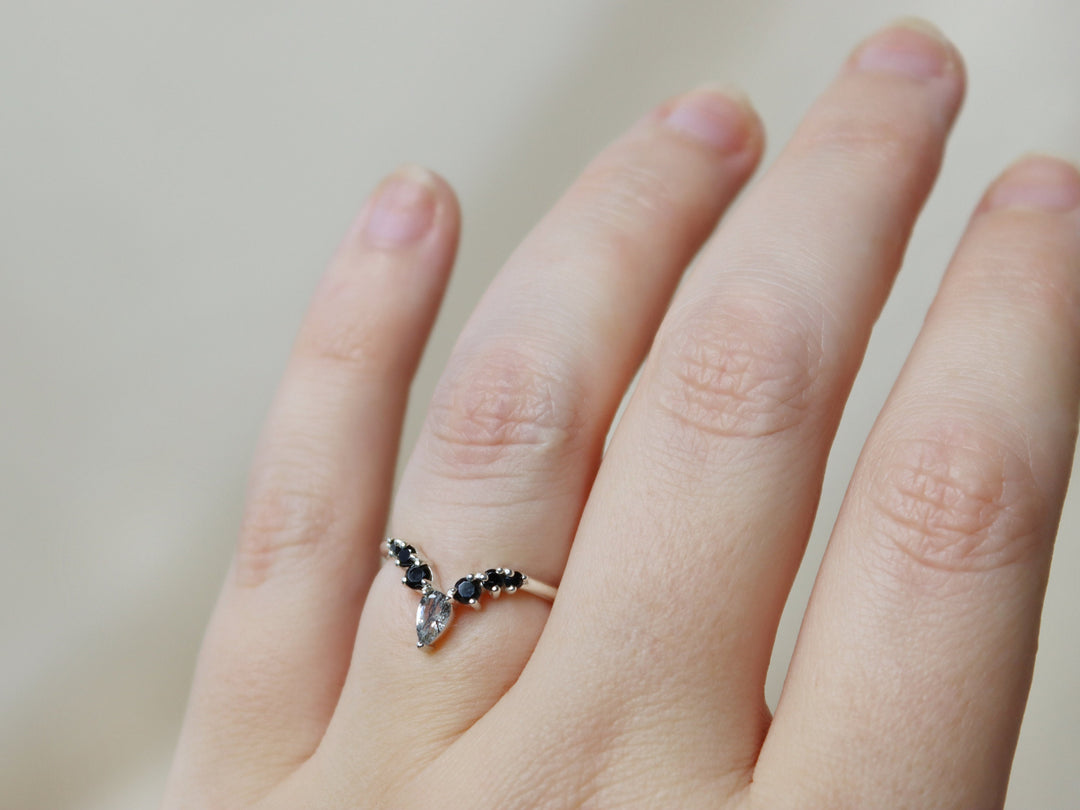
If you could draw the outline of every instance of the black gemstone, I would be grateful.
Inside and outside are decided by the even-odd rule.
[[[485,573],[485,579],[482,586],[486,589],[490,591],[503,586],[503,576],[497,569],[488,569]]]
[[[424,582],[431,579],[431,569],[425,564],[411,566],[407,571],[405,575],[406,585],[411,588],[419,590],[422,589]]]
[[[467,578],[462,578],[454,585],[454,599],[460,603],[467,604],[472,600],[478,599],[481,594],[480,583],[475,580]]]
[[[524,575],[520,572],[514,571],[504,577],[505,587],[516,589],[521,587],[524,581]]]
[[[402,567],[409,566],[411,562],[411,558],[415,551],[413,547],[409,545],[405,545],[396,552],[397,564]]]

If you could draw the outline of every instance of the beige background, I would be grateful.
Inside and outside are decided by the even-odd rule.
[[[854,391],[830,466],[818,527],[782,627],[769,696],[775,696],[813,575],[856,453],[912,339],[962,223],[986,180],[1011,157],[1033,147],[1080,157],[1080,5],[1073,0],[949,2],[726,0],[485,2],[279,2],[275,0],[102,0],[97,2],[6,0],[0,30],[0,278],[3,312],[0,322],[0,499],[0,809],[154,807],[178,728],[198,639],[230,551],[251,447],[309,291],[340,233],[377,177],[403,161],[420,161],[441,170],[461,193],[466,225],[458,271],[415,392],[406,445],[452,339],[480,291],[513,245],[591,154],[653,103],[705,79],[743,84],[764,114],[773,154],[855,39],[901,12],[927,14],[954,36],[969,60],[970,93],[941,177]],[[1072,496],[1063,520],[1031,702],[1017,757],[1010,808],[1080,807],[1079,502]]]

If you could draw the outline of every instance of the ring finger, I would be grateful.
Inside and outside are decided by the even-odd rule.
[[[389,526],[395,535],[414,543],[435,566],[437,586],[446,591],[458,576],[492,567],[510,567],[542,580],[557,581],[599,460],[605,433],[622,394],[645,351],[682,270],[756,164],[762,140],[756,116],[734,95],[699,89],[659,108],[598,157],[514,254],[488,290],[457,343],[434,396],[422,434],[404,472]],[[392,693],[396,712],[421,711],[436,743],[473,723],[515,681],[546,620],[547,605],[533,597],[515,596],[476,616],[464,613],[430,656],[416,650],[414,620],[418,597],[400,584],[401,570],[389,565],[374,583],[360,622],[352,669],[328,737],[347,733],[355,757],[355,730],[376,731],[380,757],[395,751],[394,734],[415,751],[415,734],[369,695]],[[451,700],[431,701],[429,689],[434,677]]]

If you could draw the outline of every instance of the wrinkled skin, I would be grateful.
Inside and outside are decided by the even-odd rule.
[[[1073,453],[1080,379],[1080,175],[1049,156],[1020,159],[989,187],[971,218],[909,359],[866,444],[831,538],[774,718],[762,694],[776,624],[811,527],[827,455],[852,380],[938,166],[965,87],[957,50],[926,25],[907,21],[879,32],[856,48],[775,162],[718,227],[719,218],[753,172],[763,148],[762,124],[738,93],[703,87],[660,105],[596,158],[504,265],[457,341],[396,494],[390,494],[407,391],[453,263],[460,218],[452,190],[433,173],[407,166],[384,181],[360,214],[315,294],[257,451],[239,545],[200,655],[189,707],[165,802],[165,808],[792,808],[1000,808],[1031,676],[1046,574]],[[465,573],[505,564],[561,586],[553,605],[522,593],[465,610],[431,652],[415,649],[416,596],[378,556],[385,530],[422,546],[444,590]],[[621,397],[643,361],[640,380],[604,454],[604,440]]]

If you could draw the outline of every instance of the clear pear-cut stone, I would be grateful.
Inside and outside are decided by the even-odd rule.
[[[419,646],[430,646],[446,628],[449,624],[452,616],[452,600],[445,594],[436,590],[432,590],[421,598],[417,613],[416,624]]]

